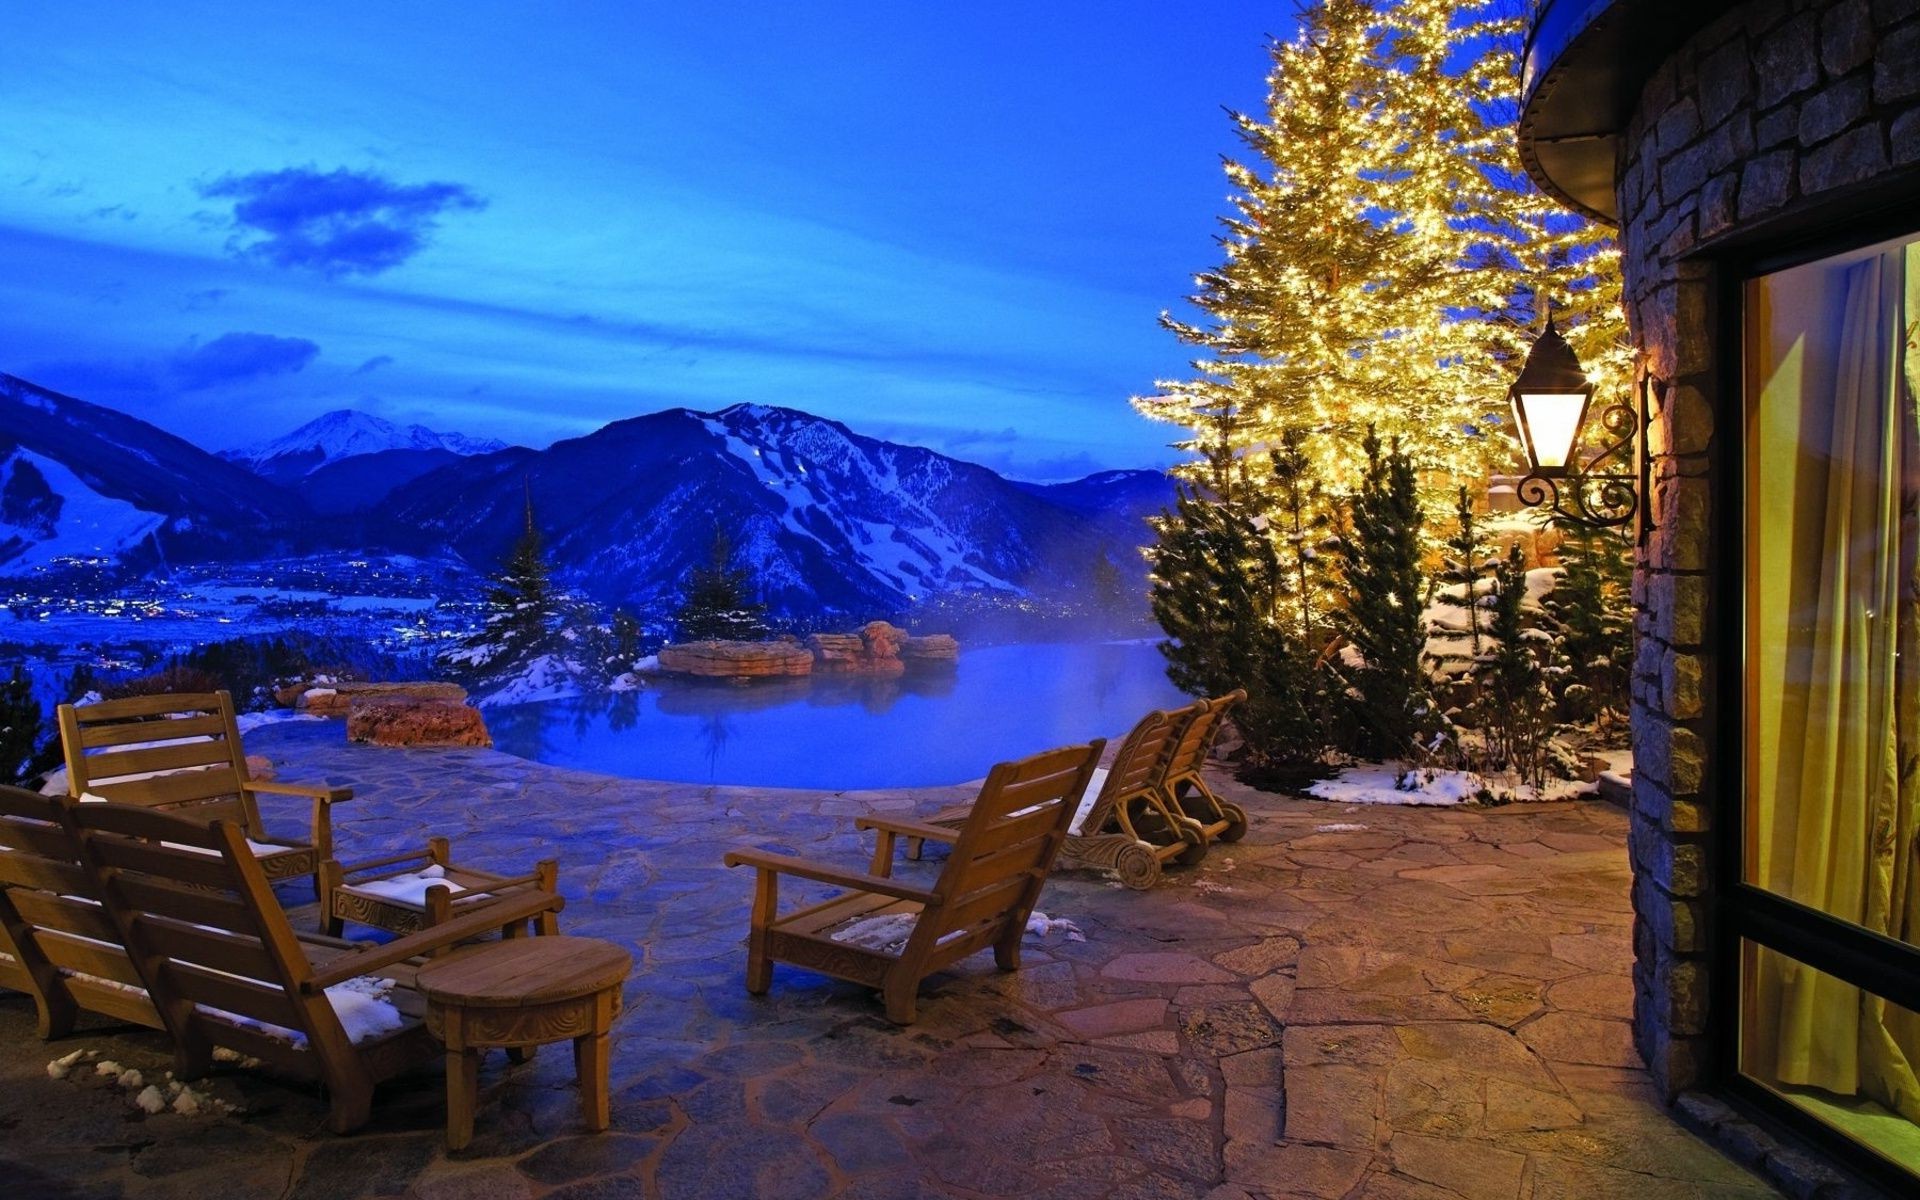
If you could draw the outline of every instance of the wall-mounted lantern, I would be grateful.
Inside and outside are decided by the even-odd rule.
[[[1644,454],[1635,468],[1635,440],[1645,430],[1645,394],[1639,413],[1624,403],[1609,404],[1600,412],[1600,425],[1613,440],[1582,463],[1577,453],[1595,388],[1550,314],[1546,326],[1531,348],[1519,376],[1509,390],[1516,425],[1530,469],[1515,491],[1524,505],[1547,508],[1557,521],[1595,528],[1619,527],[1634,522],[1646,487]]]

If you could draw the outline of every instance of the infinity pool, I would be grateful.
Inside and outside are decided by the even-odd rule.
[[[1025,644],[965,649],[955,671],[886,680],[835,678],[761,681],[749,684],[661,681],[633,693],[492,708],[485,714],[498,749],[537,761],[625,776],[683,782],[837,790],[945,785],[982,777],[995,762],[1098,736],[1121,737],[1145,711],[1186,702],[1165,678],[1163,660],[1153,643]]]

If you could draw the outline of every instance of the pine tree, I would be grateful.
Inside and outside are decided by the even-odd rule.
[[[1134,400],[1139,412],[1193,431],[1176,446],[1197,450],[1217,413],[1232,413],[1237,454],[1277,444],[1281,429],[1300,429],[1324,476],[1341,488],[1356,487],[1362,465],[1353,450],[1368,425],[1402,440],[1436,512],[1453,491],[1445,476],[1478,476],[1512,462],[1518,443],[1504,435],[1506,389],[1550,303],[1605,397],[1621,394],[1629,364],[1617,255],[1607,230],[1559,208],[1538,192],[1519,165],[1516,139],[1518,18],[1504,0],[1316,0],[1303,14],[1300,38],[1273,47],[1265,113],[1233,117],[1247,154],[1226,164],[1233,211],[1224,221],[1222,265],[1197,277],[1198,322],[1163,316],[1163,324],[1200,353],[1191,379],[1160,382],[1158,394]],[[1191,462],[1175,473],[1197,482],[1205,468]]]
[[[499,675],[561,648],[560,631],[565,619],[566,600],[552,584],[551,569],[535,520],[530,488],[526,499],[523,529],[498,572],[492,579],[484,598],[484,625],[448,657],[456,665]]]
[[[1479,719],[1491,762],[1514,772],[1522,783],[1543,787],[1549,760],[1549,739],[1554,728],[1553,703],[1538,648],[1539,642],[1523,623],[1528,580],[1524,556],[1517,543],[1494,572],[1493,604],[1489,633],[1494,647],[1477,674]]]
[[[1424,580],[1420,566],[1422,517],[1412,461],[1396,441],[1387,447],[1371,429],[1362,443],[1367,465],[1359,491],[1351,499],[1347,526],[1339,535],[1338,546],[1347,606],[1342,616],[1342,628],[1359,660],[1350,671],[1356,750],[1372,757],[1394,758],[1413,754],[1430,706],[1421,661],[1426,635],[1421,617]]]
[[[43,707],[33,692],[31,680],[17,663],[9,679],[0,686],[0,782],[15,785],[24,784],[42,775],[58,761],[58,747],[48,728],[43,725]]]
[[[610,632],[611,644],[609,667],[611,672],[616,674],[631,670],[638,657],[642,630],[639,621],[624,608],[616,608],[611,619]]]
[[[1365,355],[1386,324],[1380,287],[1395,274],[1396,234],[1373,217],[1379,201],[1368,175],[1380,166],[1377,141],[1379,36],[1373,31],[1374,11],[1362,0],[1322,0],[1304,12],[1299,38],[1273,47],[1265,113],[1232,115],[1250,160],[1225,162],[1235,213],[1223,219],[1223,265],[1198,277],[1199,291],[1189,299],[1208,319],[1199,325],[1163,315],[1162,325],[1204,354],[1194,380],[1161,384],[1163,394],[1135,401],[1145,415],[1200,429],[1210,415],[1227,409],[1237,416],[1242,446],[1270,440],[1280,427],[1312,432],[1318,456],[1344,454],[1338,434],[1357,414],[1389,402],[1391,387],[1365,368]]]
[[[1320,552],[1332,526],[1327,500],[1315,463],[1305,450],[1305,433],[1292,427],[1281,432],[1278,446],[1269,453],[1274,515],[1272,530],[1282,548],[1283,587],[1297,621],[1296,635],[1305,648],[1322,642],[1322,615],[1328,606],[1330,581],[1325,559]]]
[[[1591,720],[1607,709],[1625,709],[1631,669],[1632,633],[1630,610],[1631,549],[1626,533],[1614,530],[1596,530],[1567,523],[1562,526],[1562,538],[1557,551],[1562,573],[1544,602],[1556,625],[1556,670],[1561,679],[1560,698],[1563,717],[1577,721]]]
[[[733,545],[725,530],[716,525],[707,563],[690,571],[674,621],[680,641],[711,640],[758,640],[768,635],[765,606],[758,601],[751,571],[735,564]]]
[[[1153,613],[1169,639],[1160,644],[1172,683],[1193,696],[1218,696],[1239,688],[1249,695],[1232,717],[1243,738],[1250,766],[1305,763],[1318,758],[1325,744],[1324,700],[1312,656],[1292,631],[1280,559],[1264,530],[1229,501],[1203,497],[1183,485],[1174,510],[1157,518],[1150,597]]]
[[[1182,484],[1174,509],[1153,520],[1158,540],[1151,550],[1150,605],[1168,640],[1160,644],[1173,685],[1194,696],[1216,696],[1244,685],[1267,637],[1278,602],[1279,565],[1270,540],[1230,499],[1208,498]]]
[[[1096,556],[1089,574],[1089,584],[1092,606],[1096,614],[1107,619],[1117,618],[1125,613],[1128,605],[1126,584],[1118,566],[1113,560],[1110,548],[1103,546]]]
[[[1439,577],[1445,589],[1436,597],[1437,606],[1460,610],[1467,637],[1468,659],[1477,658],[1481,653],[1481,633],[1483,624],[1482,583],[1487,580],[1494,564],[1482,558],[1486,548],[1484,537],[1477,521],[1469,491],[1463,484],[1458,490],[1454,532],[1445,542],[1447,553]]]

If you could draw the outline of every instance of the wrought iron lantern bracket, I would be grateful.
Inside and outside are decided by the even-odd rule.
[[[1583,463],[1576,458],[1563,469],[1550,473],[1535,469],[1520,479],[1516,491],[1521,503],[1546,510],[1557,521],[1595,529],[1616,528],[1634,523],[1647,489],[1647,467],[1643,445],[1646,409],[1614,402],[1600,412],[1600,425],[1609,441]],[[1650,519],[1642,528],[1652,529]]]

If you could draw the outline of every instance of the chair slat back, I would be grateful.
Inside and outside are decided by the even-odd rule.
[[[322,995],[303,996],[299,986],[311,976],[311,965],[238,825],[222,819],[206,824],[181,815],[115,803],[75,803],[66,811],[78,834],[80,853],[170,1031],[185,1043],[236,1046],[232,1028],[259,1022],[285,1032],[271,1033],[293,1055],[345,1052],[349,1046],[336,1014]]]
[[[1179,734],[1190,724],[1203,702],[1172,711],[1157,710],[1147,713],[1126,736],[1114,757],[1098,798],[1079,828],[1082,834],[1097,833],[1106,827],[1116,806],[1128,798],[1149,792],[1158,787]]]
[[[1198,771],[1204,764],[1223,725],[1226,712],[1235,705],[1245,700],[1247,693],[1241,688],[1222,696],[1197,703],[1196,715],[1181,732],[1171,751],[1166,766],[1165,778],[1172,780]]]
[[[991,771],[933,889],[939,900],[927,907],[917,922],[902,957],[951,962],[996,939],[1014,925],[1024,928],[1104,746],[1103,739],[1091,743],[1044,752],[1019,761],[998,764]]]
[[[245,786],[249,775],[229,693],[224,692],[134,697],[82,706],[60,705],[58,712],[71,795],[91,794],[112,802],[166,810],[182,810],[202,821],[225,819],[239,822],[249,836],[260,836],[259,817]]]
[[[121,934],[97,896],[93,879],[79,861],[77,847],[61,819],[65,800],[0,785],[0,932],[22,970],[41,989],[87,991],[103,982],[138,989],[142,982],[122,943]],[[75,997],[91,1008],[87,994]]]

